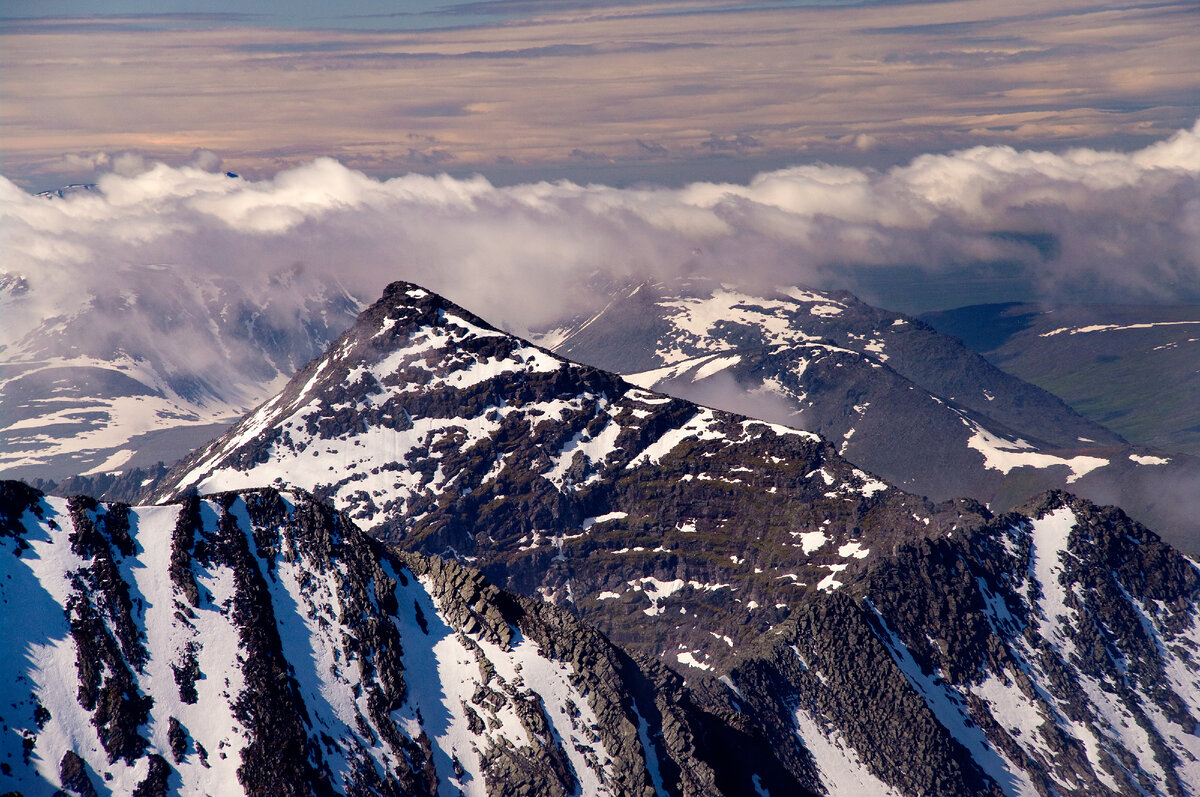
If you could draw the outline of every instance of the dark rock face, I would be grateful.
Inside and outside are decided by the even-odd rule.
[[[111,512],[90,499],[76,496],[67,503],[74,531],[69,538],[73,554],[92,561],[91,567],[72,574],[72,592],[65,605],[75,643],[80,705],[89,710],[110,764],[119,759],[131,764],[144,753],[149,741],[137,732],[148,718],[153,701],[137,689],[132,670],[143,671],[148,655],[139,631],[128,586],[120,573],[113,555],[127,557],[133,555],[133,543],[128,534],[127,508],[118,504]]]
[[[59,775],[62,786],[76,793],[82,797],[97,797],[98,793],[87,770],[87,766],[81,758],[72,751],[68,751],[64,754],[60,764]]]
[[[907,544],[880,561],[853,586],[810,602],[733,666],[730,679],[770,726],[777,744],[794,728],[811,748],[814,728],[845,742],[865,768],[904,794],[1011,793],[1023,789],[1043,794],[1184,794],[1195,788],[1196,718],[1200,711],[1200,679],[1196,665],[1200,634],[1200,569],[1119,511],[1055,493],[973,532]],[[793,771],[800,772],[805,760],[785,745],[776,749]]]
[[[734,667],[730,675],[744,699],[771,730],[768,735],[790,768],[820,785],[822,768],[797,741],[797,711],[823,719],[828,729],[840,736],[865,768],[902,794],[1003,794],[999,787],[979,769],[968,752],[930,711],[924,700],[897,666],[872,623],[870,613],[841,591],[827,598],[811,602]],[[800,737],[808,745],[817,740]],[[826,778],[837,774],[824,771]]]
[[[42,618],[5,617],[3,631],[13,651],[45,643],[47,654],[34,661],[8,655],[0,677],[13,702],[0,717],[14,731],[0,747],[0,762],[18,787],[33,794],[56,786],[93,795],[101,782],[115,793],[162,795],[181,785],[226,793],[435,795],[444,787],[482,794],[717,795],[725,783],[749,785],[758,772],[694,743],[715,727],[678,678],[655,662],[638,663],[592,628],[549,604],[498,590],[475,569],[413,553],[391,553],[311,496],[263,490],[144,508],[49,498],[18,483],[0,482],[0,601],[40,601]],[[803,793],[777,762],[768,772],[787,793]],[[183,700],[179,670],[198,701]],[[78,694],[46,685],[78,681]]]

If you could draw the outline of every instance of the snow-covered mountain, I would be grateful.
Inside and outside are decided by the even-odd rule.
[[[1192,551],[1200,551],[1200,528],[1193,508],[1174,499],[1200,484],[1200,460],[1129,445],[1111,431],[1079,415],[1057,397],[997,369],[978,354],[914,318],[868,306],[847,293],[790,288],[758,295],[702,279],[640,284],[617,294],[599,314],[548,334],[541,340],[563,356],[624,374],[631,382],[679,397],[812,431],[836,442],[843,456],[902,488],[938,499],[968,495],[1003,511],[1041,491],[1064,487],[1098,501],[1118,504]]]
[[[453,794],[639,795],[752,793],[754,781],[781,790],[799,788],[779,766],[752,769],[761,755],[739,758],[726,749],[707,759],[691,739],[704,733],[707,720],[682,699],[679,682],[661,668],[644,671],[596,632],[547,604],[505,594],[457,563],[389,552],[308,495],[255,491],[149,508],[47,497],[17,482],[0,482],[0,635],[6,648],[0,666],[4,705],[0,710],[0,783],[30,797],[55,793],[276,795],[329,794],[422,795]]]
[[[308,677],[327,643],[365,614],[396,617],[397,640],[341,649],[351,658],[394,650],[418,660],[429,644],[417,618],[433,616],[500,662],[479,670],[486,686],[492,670],[513,686],[517,668],[496,639],[530,640],[567,670],[564,686],[542,691],[543,733],[478,714],[489,693],[461,680],[471,657],[433,647],[419,692],[438,696],[443,713],[397,711],[405,738],[430,741],[434,773],[445,783],[495,793],[595,791],[566,747],[626,762],[642,794],[742,794],[1185,795],[1200,792],[1200,668],[1200,568],[1122,512],[1056,492],[1001,517],[968,500],[931,505],[851,465],[820,437],[652,393],[597,369],[565,362],[417,286],[397,282],[287,388],[169,474],[160,497],[176,496],[183,504],[132,510],[50,500],[17,486],[2,515],[21,518],[13,547],[55,539],[49,519],[90,549],[68,564],[47,548],[3,558],[9,568],[81,569],[80,589],[124,582],[137,587],[92,601],[94,614],[111,619],[111,648],[137,650],[119,616],[143,617],[170,600],[219,612],[224,563],[255,554],[266,593],[309,619],[279,626],[301,656],[292,676],[309,712],[333,727],[339,686]],[[437,750],[460,752],[467,737],[437,732],[460,694],[486,730],[514,731],[518,757],[493,790],[484,754],[468,780],[439,768]],[[124,552],[170,572],[175,543],[127,543],[159,526],[173,538],[191,528],[191,506],[202,516],[187,549],[201,604],[166,594]],[[566,735],[580,729],[556,721],[555,702],[569,684],[574,705],[601,689],[625,710],[613,714],[589,702],[600,726],[613,719],[632,752]],[[313,735],[332,780],[357,743],[376,763],[391,750],[383,723],[365,713],[361,736]],[[249,487],[313,487],[377,535],[415,553],[388,555],[341,518],[332,532],[303,518],[334,516],[306,496]],[[55,699],[76,726],[98,728],[82,693]],[[328,583],[372,585],[352,612],[335,605]],[[575,782],[524,761],[562,761],[536,739],[561,741]],[[391,581],[395,606],[378,596],[379,575],[355,551],[369,551]],[[156,631],[148,649],[171,661],[184,646]],[[587,651],[567,644],[593,624],[603,632]],[[76,752],[83,765],[106,754],[98,740]],[[43,714],[28,702],[18,728],[29,730]],[[56,746],[48,755],[50,779],[66,757]],[[90,530],[103,528],[111,568]],[[135,725],[150,747],[159,725]],[[200,501],[189,493],[241,489]],[[312,756],[288,759],[318,771]],[[492,590],[482,578],[527,597]]]
[[[743,705],[763,722],[768,739],[801,738],[810,758],[795,754],[820,772],[828,794],[1187,795],[1200,793],[1200,568],[1119,511],[1053,492],[975,532],[940,536],[898,548],[891,556],[881,557],[861,580],[819,600],[807,602],[731,666],[727,676]],[[775,750],[797,770],[784,740]]]
[[[733,650],[787,617],[793,597],[836,588],[874,555],[900,542],[984,522],[980,508],[967,502],[939,505],[900,492],[850,464],[818,436],[653,394],[597,369],[569,363],[518,338],[500,332],[459,306],[409,283],[395,283],[352,327],[284,389],[217,440],[178,465],[159,487],[155,500],[268,485],[303,489],[331,499],[368,532],[411,549],[463,559],[478,566],[499,586],[575,608],[621,644],[671,661],[710,669],[731,657]]]
[[[112,275],[109,290],[69,297],[46,319],[30,306],[45,300],[24,279],[10,275],[0,281],[0,307],[7,320],[0,339],[0,475],[11,478],[62,478],[173,462],[213,437],[284,384],[297,369],[323,351],[333,337],[348,326],[362,306],[350,295],[297,271],[263,280],[206,279],[164,266],[127,266]],[[28,317],[37,320],[27,330],[20,323]]]
[[[17,482],[0,485],[0,629],[9,653],[3,657],[0,765],[6,787],[32,797],[64,789],[77,794],[461,794],[706,795],[750,794],[905,795],[1189,795],[1200,789],[1200,669],[1200,568],[1122,514],[1058,493],[976,530],[899,545],[841,588],[793,600],[795,614],[738,651],[718,672],[692,671],[688,686],[656,662],[631,657],[561,609],[496,590],[477,571],[450,561],[387,550],[310,496],[258,490],[144,508],[48,497]]]

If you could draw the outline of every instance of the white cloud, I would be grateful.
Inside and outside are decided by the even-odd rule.
[[[883,173],[817,164],[764,173],[745,185],[702,183],[684,187],[623,189],[559,182],[496,187],[484,180],[414,175],[379,181],[324,158],[257,182],[220,174],[217,156],[199,151],[187,167],[148,164],[129,154],[115,157],[96,191],[52,199],[33,197],[0,177],[0,251],[5,251],[4,270],[25,275],[32,289],[23,297],[5,297],[3,342],[10,342],[41,320],[108,289],[122,267],[161,263],[186,275],[242,280],[249,293],[265,289],[270,276],[304,269],[305,281],[335,278],[368,301],[393,278],[420,282],[518,331],[585,308],[597,298],[584,285],[618,279],[703,272],[732,282],[837,284],[843,266],[920,266],[933,274],[982,261],[1010,261],[1049,292],[1089,283],[1128,298],[1177,298],[1200,285],[1200,123],[1156,145],[1131,153],[1075,150],[1059,153],[991,147],[923,157]],[[283,287],[271,287],[277,306],[288,305]]]

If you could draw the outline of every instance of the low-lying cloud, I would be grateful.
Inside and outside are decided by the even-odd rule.
[[[139,287],[119,285],[124,268],[159,264],[189,280],[240,281],[248,295],[270,295],[276,312],[302,306],[313,283],[336,283],[368,302],[391,280],[406,279],[435,289],[499,324],[520,332],[593,308],[613,282],[700,274],[757,287],[790,284],[860,288],[875,274],[916,267],[931,286],[983,264],[1001,264],[1045,300],[1069,300],[1080,295],[1126,301],[1200,301],[1200,123],[1157,144],[1129,153],[1083,149],[1057,153],[985,146],[945,155],[928,155],[884,172],[815,164],[765,173],[746,184],[697,183],[680,188],[616,188],[560,182],[497,187],[485,180],[412,175],[381,181],[324,158],[258,181],[227,176],[212,153],[199,153],[191,166],[177,167],[95,156],[93,162],[114,168],[100,177],[95,190],[53,198],[37,197],[0,177],[0,244],[6,272],[23,276],[29,289],[3,296],[2,344],[12,343],[47,318],[70,311],[93,296]]]

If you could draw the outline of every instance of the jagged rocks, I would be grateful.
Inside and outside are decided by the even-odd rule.
[[[832,771],[905,794],[1032,792],[1043,794],[1184,794],[1197,781],[1195,719],[1200,703],[1200,683],[1193,657],[1200,635],[1200,570],[1122,513],[1053,492],[1026,507],[1027,514],[999,517],[978,529],[905,546],[874,564],[855,585],[811,601],[741,658],[730,672],[731,684],[768,727],[779,758],[806,784],[812,771],[827,783]],[[807,750],[785,741],[801,737]]]
[[[709,763],[698,740],[708,727],[679,679],[655,664],[637,664],[593,629],[551,606],[497,590],[477,570],[413,554],[394,555],[312,497],[268,490],[187,500],[182,505],[138,508],[54,499],[0,483],[0,506],[9,507],[2,546],[15,555],[1,555],[0,599],[11,604],[10,582],[24,579],[23,594],[44,600],[41,619],[24,624],[3,614],[5,636],[19,646],[36,636],[54,655],[0,665],[4,687],[29,713],[2,713],[23,744],[0,743],[0,759],[21,787],[40,791],[47,784],[80,789],[102,771],[106,790],[150,795],[201,782],[224,793],[433,795],[446,788],[486,794],[545,793],[612,795],[717,795],[720,781],[751,782],[736,762]],[[38,684],[77,680],[79,696]],[[127,615],[134,644],[121,645],[117,632]],[[69,624],[54,596],[71,601]]]
[[[88,772],[86,763],[73,751],[68,750],[63,756],[59,768],[59,777],[62,786],[76,793],[81,797],[98,797],[98,793]]]

